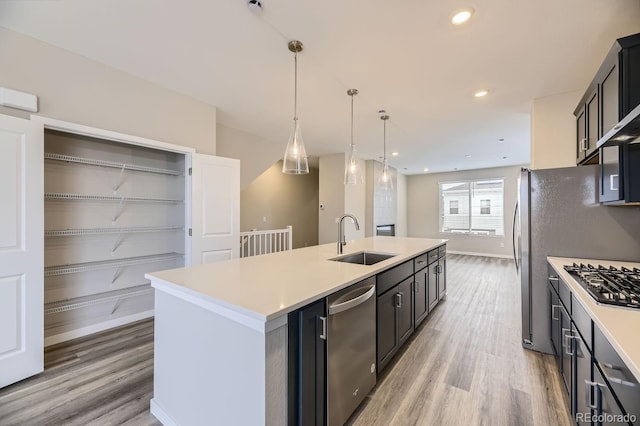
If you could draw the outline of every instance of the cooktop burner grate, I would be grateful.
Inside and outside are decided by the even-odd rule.
[[[587,265],[574,263],[573,265],[567,265],[563,268],[576,278],[576,279],[589,293],[598,302],[611,305],[628,307],[640,309],[640,268],[634,268],[631,269],[623,267],[619,269],[612,266],[605,266],[599,265],[596,267],[590,264]]]

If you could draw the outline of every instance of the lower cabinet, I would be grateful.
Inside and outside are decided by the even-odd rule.
[[[377,363],[379,372],[385,367],[399,348],[410,336],[414,330],[413,319],[413,295],[412,291],[413,277],[409,277],[404,280],[386,292],[378,296],[377,301]]]
[[[326,322],[326,304],[324,298],[292,313],[288,316],[288,336],[289,340],[288,349],[288,390],[289,400],[287,417],[289,425],[311,425],[322,426],[326,424]]]
[[[577,425],[604,425],[623,424],[640,425],[640,385],[625,364],[597,326],[593,324],[587,312],[571,293],[568,286],[552,271],[549,277],[551,343],[558,361],[558,366],[568,393],[572,417]]]
[[[428,266],[428,308],[430,312],[437,304],[439,299],[438,284],[438,262],[434,262]]]
[[[429,269],[425,267],[415,273],[414,278],[414,323],[416,327],[426,318],[429,312],[428,307],[428,288],[427,286]]]
[[[437,274],[438,276],[438,286],[439,300],[443,300],[446,296],[447,287],[446,286],[446,257],[441,257],[438,262]]]

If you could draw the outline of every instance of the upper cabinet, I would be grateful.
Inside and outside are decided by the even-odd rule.
[[[574,112],[576,118],[577,130],[576,152],[577,164],[583,164],[597,162],[598,149],[611,134],[619,130],[619,123],[633,111],[640,103],[640,33],[616,40]]]

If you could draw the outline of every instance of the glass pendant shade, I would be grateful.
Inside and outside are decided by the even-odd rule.
[[[282,172],[288,174],[305,174],[309,173],[309,167],[305,148],[303,143],[299,121],[296,117],[294,120],[292,131],[285,152],[283,162]]]
[[[356,154],[355,145],[350,145],[350,150],[346,159],[345,169],[344,184],[364,184],[364,175],[362,172],[362,168]]]
[[[288,174],[308,174],[309,170],[308,161],[301,133],[299,120],[297,114],[297,54],[303,50],[303,44],[297,40],[293,40],[288,43],[288,49],[294,53],[294,107],[293,126],[289,140],[284,154],[282,172]]]
[[[393,177],[388,165],[386,159],[384,159],[382,172],[378,180],[379,186],[383,191],[389,191],[393,190]]]
[[[378,179],[378,187],[382,190],[386,192],[393,190],[393,177],[391,173],[387,162],[386,151],[386,122],[390,117],[382,111],[380,111],[384,114],[380,117],[383,122],[383,166],[382,171]]]

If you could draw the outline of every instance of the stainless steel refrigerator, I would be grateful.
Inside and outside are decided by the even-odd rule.
[[[598,203],[598,165],[528,171],[523,169],[520,177],[518,202],[515,209],[513,226],[514,256],[520,277],[522,293],[522,343],[524,347],[547,353],[552,353],[549,332],[550,328],[549,297],[547,285],[547,256],[569,257],[640,262],[640,206],[606,206]]]

